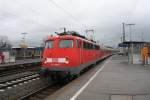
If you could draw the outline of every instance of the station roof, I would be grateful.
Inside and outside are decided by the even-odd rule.
[[[132,44],[130,43],[137,44],[142,44],[147,42],[143,41],[126,41],[122,43],[125,44]]]
[[[27,49],[38,49],[42,50],[44,48],[42,47],[27,47]],[[22,48],[18,46],[16,47],[12,47],[12,49],[20,49]]]
[[[122,43],[118,43],[120,44],[117,46],[122,47],[127,47],[131,44],[138,44],[136,45],[140,44],[138,45],[143,44],[148,42],[142,41],[126,41]]]

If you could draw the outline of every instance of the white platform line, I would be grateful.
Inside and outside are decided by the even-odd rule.
[[[83,91],[92,81],[99,73],[99,71],[100,73],[105,66],[107,62],[108,63],[108,61],[104,63],[102,67],[91,77],[85,85],[81,88],[80,87],[80,91],[79,89],[75,94],[76,95],[74,95],[69,99],[71,100],[75,100]]]

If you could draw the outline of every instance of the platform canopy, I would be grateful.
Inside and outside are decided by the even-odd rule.
[[[120,44],[119,42],[118,47],[129,47],[130,45],[131,44],[140,45],[148,42],[140,41],[126,41],[121,43]]]

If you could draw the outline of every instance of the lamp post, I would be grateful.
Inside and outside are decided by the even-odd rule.
[[[22,41],[21,48],[23,48],[23,52],[24,60],[26,59],[26,50],[27,46],[26,42],[26,38],[25,38],[28,33],[21,33],[23,36]]]
[[[126,42],[125,35],[125,23],[123,21],[122,26],[123,26],[122,29],[123,29],[122,32],[121,42],[123,45],[123,55],[126,55],[126,47],[124,45],[125,40]]]
[[[123,29],[122,36],[123,34],[122,38],[124,43],[126,41],[125,36],[125,23],[124,22],[122,23],[123,27],[122,27]]]

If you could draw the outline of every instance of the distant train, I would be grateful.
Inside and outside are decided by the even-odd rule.
[[[104,49],[100,47],[97,43],[91,40],[89,40],[83,36],[80,35],[73,31],[69,32],[67,32],[61,33],[56,36],[49,36],[45,43],[45,49],[43,53],[42,67],[43,73],[51,75],[49,76],[51,77],[55,77],[60,75],[71,76],[75,76],[80,74],[80,72],[89,66],[111,55],[112,53],[112,49]]]

